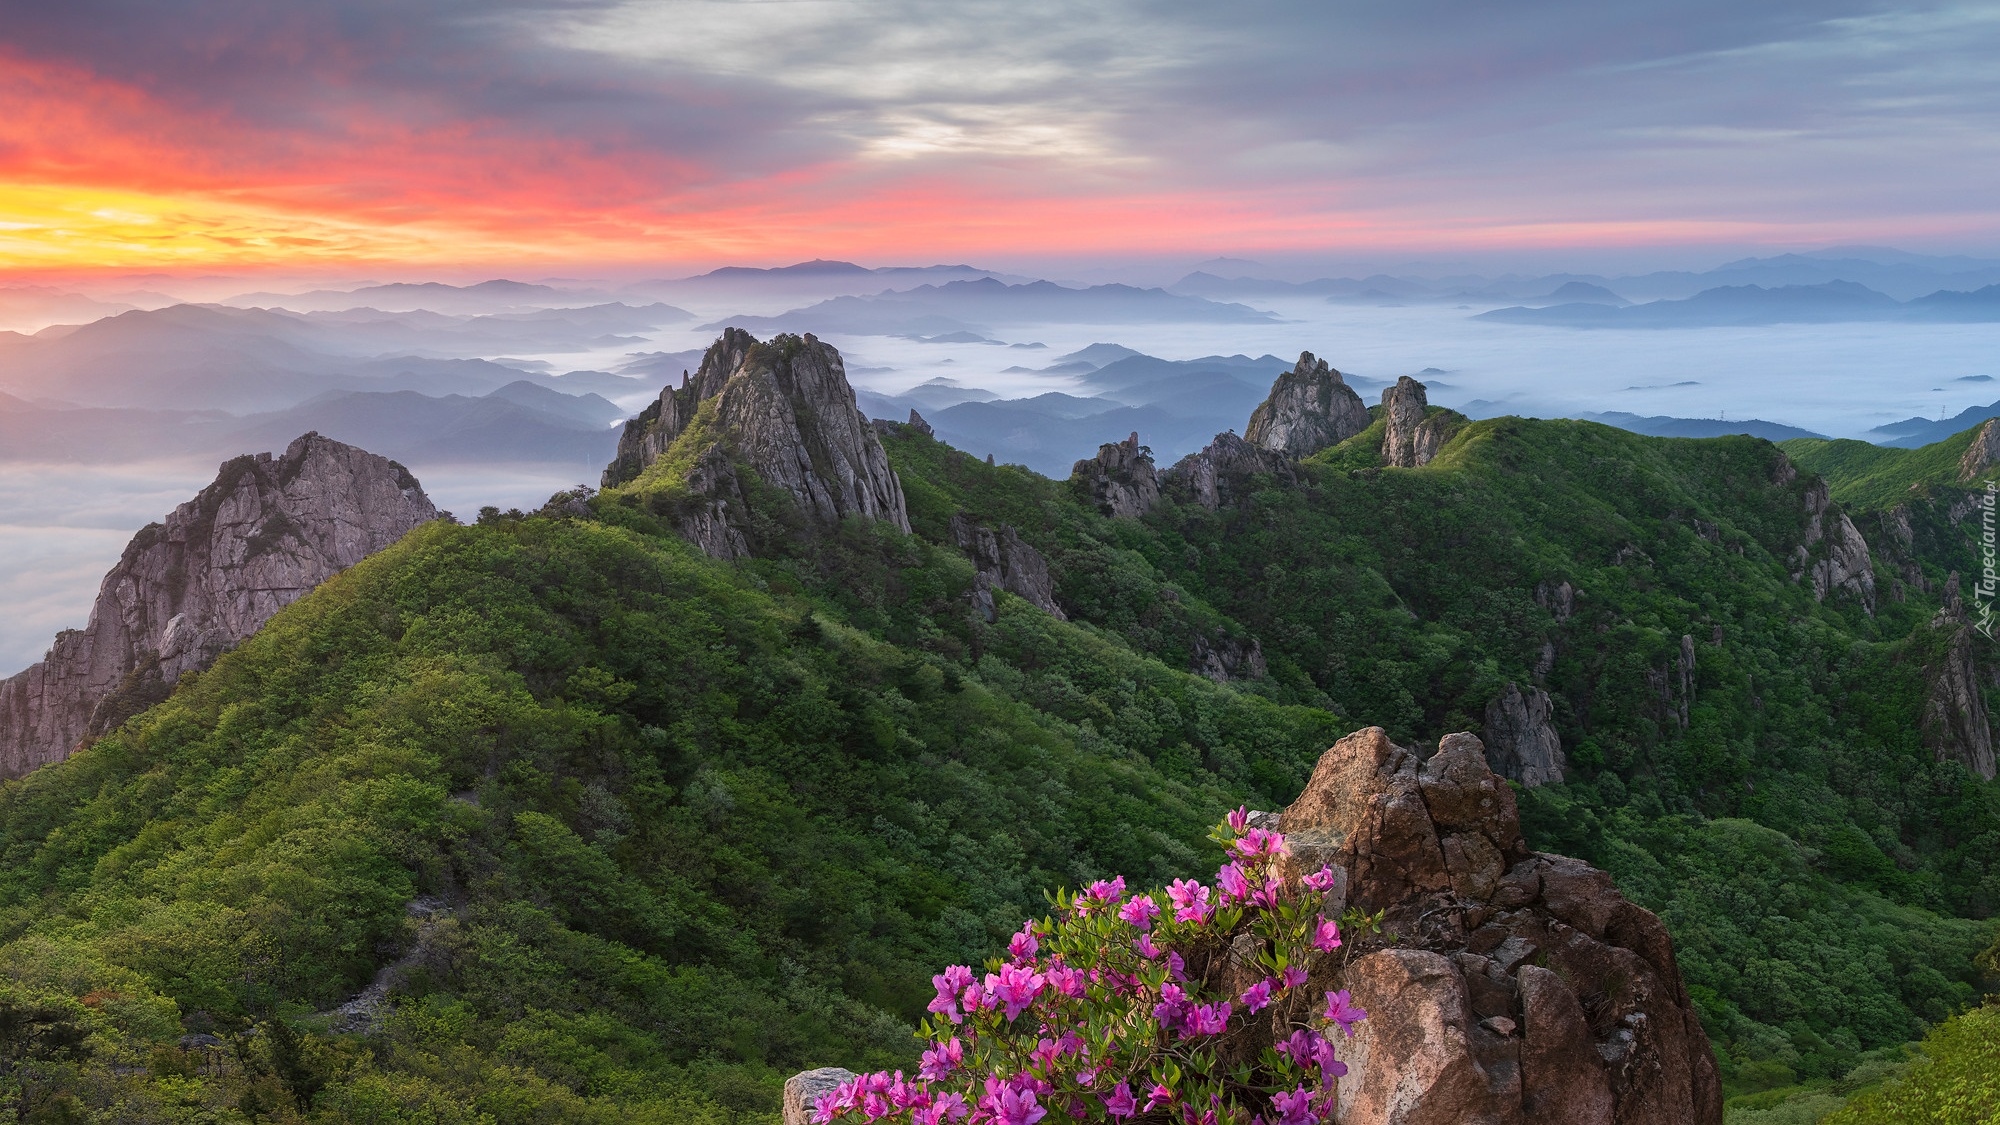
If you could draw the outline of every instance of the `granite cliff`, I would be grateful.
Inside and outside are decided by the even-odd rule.
[[[1278,377],[1267,399],[1252,412],[1243,437],[1253,446],[1295,459],[1303,458],[1364,431],[1371,423],[1369,412],[1358,394],[1346,384],[1340,372],[1309,352],[1303,352],[1293,370]]]
[[[1159,499],[1160,489],[1150,449],[1141,445],[1135,431],[1123,442],[1102,444],[1095,458],[1078,460],[1072,468],[1071,481],[1083,489],[1088,501],[1105,516],[1135,518],[1148,512]]]
[[[65,756],[165,696],[184,673],[205,668],[223,652],[253,633],[278,610],[438,513],[413,475],[393,461],[310,432],[293,441],[282,455],[241,456],[223,464],[215,481],[160,522],[140,530],[103,581],[87,627],[61,632],[44,660],[0,684],[0,776],[14,776]]]
[[[617,455],[602,477],[605,489],[647,483],[647,471],[666,458],[672,465],[666,500],[684,533],[712,556],[725,559],[747,555],[752,491],[761,485],[787,494],[807,521],[824,527],[850,515],[885,521],[906,532],[910,529],[902,488],[873,429],[857,407],[839,351],[811,336],[782,335],[762,343],[741,329],[728,328],[708,350],[696,372],[670,387],[624,428]]]

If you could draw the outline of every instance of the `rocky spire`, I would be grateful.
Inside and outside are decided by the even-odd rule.
[[[310,432],[275,458],[269,452],[224,463],[215,481],[160,522],[143,528],[129,543],[119,563],[105,576],[87,628],[61,632],[43,661],[0,684],[0,776],[15,775],[60,758],[166,696],[182,674],[207,667],[217,656],[253,633],[277,611],[341,570],[393,543],[415,525],[436,518],[437,510],[403,465]]]
[[[1931,630],[1950,633],[1939,655],[1926,667],[1927,695],[1920,728],[1923,741],[1939,761],[1955,760],[1989,781],[1996,777],[1996,757],[1990,719],[1981,687],[1982,677],[1971,626],[1965,619],[1957,572],[1951,572],[1943,588],[1942,608],[1931,623]]]
[[[1427,464],[1449,436],[1449,425],[1444,414],[1428,417],[1427,389],[1424,384],[1408,376],[1401,376],[1395,385],[1385,390],[1382,400],[1383,412],[1386,424],[1382,457],[1389,466],[1414,467]]]
[[[1447,735],[1429,760],[1391,743],[1380,728],[1367,728],[1343,739],[1323,755],[1303,793],[1279,818],[1297,874],[1331,866],[1348,905],[1385,914],[1384,928],[1399,935],[1393,944],[1358,937],[1345,971],[1322,986],[1347,988],[1368,1013],[1343,1055],[1351,1070],[1339,1079],[1337,1119],[1345,1125],[1470,1121],[1597,1125],[1636,1121],[1720,1125],[1722,1106],[1716,1062],[1675,961],[1671,939],[1658,917],[1620,896],[1609,875],[1578,860],[1530,851],[1522,838],[1512,792],[1489,770],[1481,741],[1469,734]]]
[[[1484,717],[1486,758],[1495,772],[1529,788],[1563,781],[1566,762],[1557,733],[1553,728],[1551,699],[1545,691],[1531,686],[1525,693],[1511,681],[1502,692],[1487,704]]]
[[[1209,446],[1180,460],[1160,476],[1163,486],[1181,499],[1191,499],[1211,512],[1233,502],[1249,477],[1267,473],[1286,484],[1295,483],[1296,473],[1288,455],[1261,448],[1230,432],[1216,435]]]
[[[1075,462],[1070,479],[1081,484],[1093,504],[1105,515],[1115,517],[1137,517],[1150,510],[1159,499],[1159,487],[1150,450],[1140,445],[1137,432],[1133,432],[1124,442],[1102,444],[1096,457]]]
[[[689,496],[679,516],[683,531],[712,555],[727,558],[747,553],[743,529],[749,500],[737,466],[750,469],[761,483],[787,492],[808,521],[827,526],[850,514],[888,522],[907,533],[909,524],[902,488],[874,431],[857,407],[838,350],[812,336],[781,335],[765,344],[740,329],[728,328],[706,353],[698,370],[677,388],[664,388],[657,401],[626,425],[616,458],[603,474],[606,489],[631,484],[688,432],[698,413],[709,412],[698,438],[706,447],[687,450],[687,466],[678,480]]]
[[[1291,458],[1303,458],[1364,431],[1372,421],[1359,395],[1345,383],[1342,374],[1309,352],[1302,352],[1294,370],[1278,376],[1267,399],[1252,412],[1244,437],[1253,446]]]
[[[1794,582],[1810,577],[1816,600],[1823,601],[1831,594],[1842,591],[1856,598],[1871,616],[1875,607],[1875,584],[1872,555],[1868,544],[1845,511],[1832,504],[1827,483],[1823,478],[1813,478],[1806,483],[1802,500],[1808,520],[1802,544],[1795,549],[1790,560]]]
[[[1982,475],[1996,463],[2000,461],[2000,424],[2000,420],[1989,420],[1981,424],[1960,462],[1958,476],[1961,481],[1971,481]]]

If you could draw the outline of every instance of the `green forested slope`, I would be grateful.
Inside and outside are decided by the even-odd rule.
[[[907,1031],[937,963],[983,956],[1051,886],[1116,872],[1154,880],[1211,866],[1200,839],[1222,807],[1286,803],[1325,744],[1361,723],[1416,741],[1478,726],[1495,691],[1543,675],[1572,765],[1570,780],[1523,796],[1536,846],[1591,858],[1666,919],[1734,1090],[1835,1073],[1974,1001],[2000,890],[2000,794],[1924,747],[1917,731],[1948,544],[1911,562],[1934,581],[1901,590],[1885,556],[1874,614],[1841,596],[1819,604],[1787,569],[1806,515],[1767,442],[1650,440],[1586,423],[1472,423],[1425,469],[1381,469],[1362,436],[1214,514],[1173,499],[1142,521],[1102,519],[1064,483],[980,462],[908,431],[888,438],[916,535],[852,523],[821,537],[767,508],[767,557],[727,565],[702,558],[664,529],[660,479],[596,499],[592,519],[540,515],[425,528],[292,607],[213,669],[90,751],[0,790],[0,1017],[47,1030],[2,1096],[43,1115],[126,1106],[127,1120],[705,1120],[770,1114],[781,1077],[800,1066],[910,1061]],[[1011,524],[1049,557],[1068,624],[1004,595],[992,626],[967,612],[971,565],[947,544],[954,513]],[[1221,686],[1187,673],[1196,646],[1255,636],[1271,667],[1266,678]],[[369,1034],[340,1034],[335,1008],[401,957],[404,983]],[[1536,589],[1568,581],[1576,611],[1559,622]],[[1693,638],[1692,695],[1676,687],[1683,635]]]

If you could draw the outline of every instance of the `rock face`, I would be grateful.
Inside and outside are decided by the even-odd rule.
[[[1511,791],[1488,767],[1481,742],[1468,734],[1449,735],[1428,762],[1393,744],[1378,727],[1345,737],[1323,756],[1303,794],[1279,816],[1300,872],[1331,864],[1344,878],[1347,903],[1383,916],[1397,943],[1361,949],[1331,986],[1346,987],[1369,1014],[1343,1052],[1351,1073],[1339,1080],[1337,1121],[1344,1125],[1480,1122],[1562,1125],[1712,1125],[1722,1120],[1721,1093],[1713,1053],[1686,993],[1666,930],[1655,915],[1622,899],[1606,874],[1574,859],[1527,851]]]
[[[438,513],[415,479],[401,464],[309,432],[275,458],[267,453],[236,458],[223,465],[215,481],[160,522],[140,530],[103,582],[87,628],[60,633],[45,660],[0,684],[0,776],[12,776],[60,758],[166,696],[182,674],[207,667],[221,653],[252,634],[280,609]]]
[[[1260,644],[1255,638],[1241,639],[1220,635],[1213,637],[1198,634],[1194,638],[1191,671],[1218,683],[1240,680],[1262,679],[1269,671]]]
[[[1285,484],[1295,483],[1296,477],[1289,456],[1266,450],[1232,433],[1217,434],[1210,445],[1176,463],[1161,476],[1163,487],[1178,495],[1183,495],[1211,511],[1235,503],[1244,492],[1250,477],[1260,474],[1269,474]]]
[[[1416,467],[1429,463],[1450,435],[1451,426],[1446,414],[1426,418],[1428,407],[1426,386],[1408,376],[1401,376],[1395,385],[1385,390],[1382,401],[1386,426],[1382,455],[1386,464],[1397,467]]]
[[[1103,514],[1113,517],[1138,517],[1151,509],[1158,501],[1160,489],[1150,451],[1141,446],[1135,431],[1125,441],[1101,445],[1096,457],[1075,462],[1070,480],[1082,482],[1091,501]]]
[[[1996,425],[1996,420],[1988,420],[1981,425],[1967,450],[1962,456],[1959,466],[1959,480],[1970,481],[1982,475],[1996,463],[2000,461],[2000,425]]]
[[[812,336],[780,336],[764,344],[740,329],[730,328],[708,349],[698,370],[678,388],[669,387],[625,428],[615,461],[603,473],[606,489],[624,485],[636,479],[693,427],[709,445],[693,451],[682,481],[686,495],[676,511],[683,533],[716,558],[734,558],[749,552],[743,530],[749,507],[749,488],[737,469],[747,467],[763,485],[787,492],[807,520],[827,526],[850,514],[889,522],[907,533],[909,524],[902,488],[872,427],[858,409],[838,351]]]
[[[1832,593],[1841,592],[1856,597],[1871,616],[1875,606],[1875,585],[1872,557],[1867,543],[1845,512],[1832,506],[1826,481],[1816,478],[1805,488],[1804,503],[1808,518],[1803,543],[1795,550],[1791,560],[1794,581],[1810,577],[1816,600],[1823,601]]]
[[[998,531],[974,522],[961,513],[951,518],[950,531],[954,544],[964,551],[975,566],[973,601],[975,608],[989,624],[996,619],[993,592],[1001,589],[1014,594],[1061,620],[1068,620],[1053,596],[1053,583],[1046,559],[1034,548],[1022,540],[1014,526],[1002,524]]]
[[[1359,395],[1345,383],[1342,374],[1308,352],[1302,353],[1294,369],[1275,380],[1268,398],[1252,412],[1244,437],[1252,446],[1293,459],[1303,458],[1364,431],[1372,421]]]
[[[1489,702],[1485,710],[1485,751],[1492,770],[1529,788],[1563,781],[1566,761],[1552,723],[1551,699],[1545,691],[1531,686],[1525,694],[1511,681],[1502,693]]]
[[[1956,760],[1989,781],[1996,777],[1996,760],[1990,720],[1980,685],[1982,679],[1971,627],[1965,620],[1955,572],[1946,582],[1944,607],[1931,624],[1932,630],[1948,630],[1950,635],[1942,654],[1926,669],[1927,695],[1921,726],[1922,738],[1939,761]]]

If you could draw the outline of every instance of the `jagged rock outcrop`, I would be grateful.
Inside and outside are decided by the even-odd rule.
[[[857,407],[839,351],[811,336],[782,335],[763,343],[740,329],[728,328],[706,353],[698,370],[677,388],[669,387],[622,432],[617,456],[603,475],[607,490],[635,481],[694,427],[707,448],[688,451],[693,459],[680,481],[685,493],[674,513],[684,534],[713,556],[732,559],[748,552],[745,530],[750,500],[739,466],[749,469],[761,484],[787,493],[807,520],[826,526],[850,514],[888,522],[907,532],[910,527],[902,488],[874,431]]]
[[[1657,917],[1620,896],[1608,875],[1572,858],[1530,852],[1521,838],[1513,794],[1488,768],[1481,742],[1469,734],[1447,735],[1429,761],[1394,745],[1378,727],[1345,737],[1323,756],[1304,792],[1280,817],[1298,871],[1331,864],[1345,877],[1347,904],[1382,912],[1397,942],[1358,941],[1354,959],[1327,987],[1345,987],[1369,1014],[1341,1052],[1351,1071],[1339,1080],[1337,1121],[1344,1125],[1482,1122],[1528,1125],[1712,1125],[1721,1121],[1721,1093],[1714,1057],[1677,967],[1670,938]]]
[[[1424,384],[1408,376],[1401,376],[1395,385],[1385,390],[1382,398],[1385,432],[1382,455],[1386,464],[1397,467],[1417,467],[1429,463],[1452,433],[1452,417],[1448,412],[1428,416],[1427,390]]]
[[[976,569],[972,597],[975,610],[989,623],[997,619],[993,595],[997,589],[1013,593],[1060,620],[1068,619],[1055,600],[1051,575],[1046,558],[1037,550],[1022,540],[1014,526],[1002,524],[998,531],[973,521],[961,513],[951,517],[950,528],[953,543],[968,556]]]
[[[1553,727],[1551,699],[1545,691],[1531,686],[1525,693],[1512,681],[1484,709],[1485,754],[1492,770],[1529,788],[1563,781],[1566,764],[1559,737]]]
[[[1568,580],[1557,582],[1544,581],[1538,584],[1534,597],[1537,604],[1549,612],[1558,623],[1566,622],[1575,612],[1576,600],[1576,590]]]
[[[909,417],[906,424],[909,429],[926,437],[935,437],[935,430],[921,415],[916,409],[912,408],[909,413]]]
[[[1241,639],[1224,635],[1210,636],[1197,634],[1193,640],[1191,671],[1218,683],[1240,680],[1262,679],[1269,671],[1260,644],[1255,638]]]
[[[1303,458],[1364,431],[1372,422],[1363,400],[1336,370],[1309,352],[1302,352],[1294,370],[1277,377],[1266,400],[1252,412],[1244,436],[1250,445],[1292,459]]]
[[[2000,461],[2000,424],[2000,420],[1989,420],[1981,424],[1972,441],[1960,460],[1958,476],[1960,481],[1970,481],[1978,478]]]
[[[1137,517],[1147,512],[1157,503],[1161,492],[1150,450],[1140,445],[1138,435],[1135,431],[1123,442],[1102,444],[1094,458],[1080,460],[1074,463],[1070,480],[1081,482],[1089,499],[1103,514],[1113,517]]]
[[[1816,600],[1823,601],[1829,594],[1840,592],[1854,596],[1871,616],[1875,607],[1875,583],[1872,557],[1867,543],[1846,513],[1831,504],[1828,486],[1822,477],[1808,483],[1802,496],[1808,518],[1804,539],[1791,557],[1793,581],[1810,578]]]
[[[1221,433],[1202,451],[1186,456],[1159,477],[1164,490],[1191,500],[1210,511],[1236,503],[1252,475],[1267,474],[1288,485],[1297,481],[1290,457],[1258,447],[1232,433]]]
[[[215,481],[160,522],[141,529],[103,581],[87,628],[61,632],[44,660],[0,684],[0,776],[14,776],[64,756],[165,696],[184,673],[205,668],[223,652],[252,634],[278,610],[438,513],[414,477],[394,461],[309,432],[275,458],[268,452],[224,462]]]
[[[1989,781],[1996,777],[1996,759],[1990,719],[1981,688],[1982,679],[1973,628],[1965,619],[1957,573],[1950,574],[1945,584],[1944,606],[1930,625],[1933,630],[1950,632],[1941,654],[1926,669],[1927,695],[1920,728],[1924,744],[1932,750],[1938,761],[1956,760]]]

